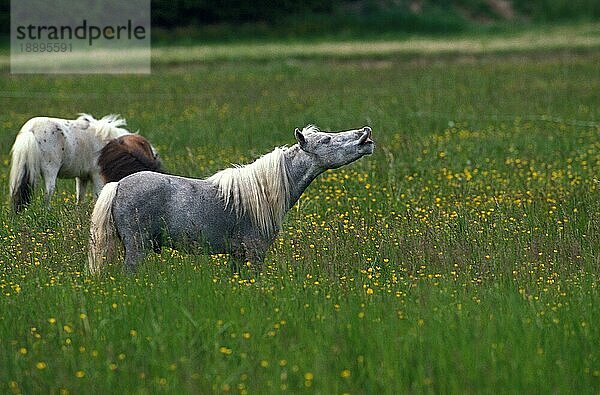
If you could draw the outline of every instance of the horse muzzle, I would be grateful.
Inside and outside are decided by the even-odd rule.
[[[366,126],[363,129],[363,133],[358,142],[358,145],[362,152],[366,154],[370,154],[373,153],[375,143],[371,138],[372,133],[372,129],[370,127]]]
[[[372,134],[372,129],[367,126],[363,128],[363,133],[358,142],[359,146],[364,145],[370,145],[374,144],[374,142],[371,138]]]

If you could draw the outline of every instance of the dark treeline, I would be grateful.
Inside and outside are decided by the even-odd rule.
[[[271,0],[256,0],[252,1],[232,0],[213,1],[209,0],[152,0],[152,21],[154,26],[167,28],[179,26],[204,25],[227,23],[240,23],[259,22],[271,24],[276,24],[280,19],[292,15],[315,14],[331,14],[341,0],[328,1],[312,0],[299,1],[289,0],[280,0],[275,2]]]
[[[207,41],[237,39],[241,37],[313,37],[332,36],[363,37],[391,33],[447,33],[466,32],[489,26],[512,24],[544,23],[569,20],[587,20],[600,18],[600,1],[595,0],[333,0],[324,2],[316,0],[299,1],[283,0],[275,2],[268,0],[256,0],[251,2],[236,0],[213,1],[209,0],[152,0],[152,19],[155,37],[159,40],[164,37],[167,41],[172,38]]]
[[[578,18],[600,18],[600,2],[596,0],[333,0],[329,1],[309,0],[300,1],[288,0],[256,0],[252,1],[232,0],[213,1],[209,0],[152,0],[152,18],[154,26],[167,28],[179,26],[201,25],[227,23],[263,23],[276,25],[298,17],[309,15],[325,15],[340,17],[368,16],[372,14],[404,14],[406,18],[444,11],[449,18],[458,16],[477,22],[502,19],[524,18],[528,20],[545,21]]]
[[[235,0],[151,0],[153,28],[165,32],[184,29],[188,33],[198,29],[205,33],[213,27],[216,36],[229,30],[241,29],[248,32],[262,34],[314,35],[344,32],[366,33],[393,32],[448,32],[465,31],[470,27],[504,21],[522,23],[585,19],[600,19],[600,1],[596,0],[333,0],[329,1],[311,0],[255,0],[251,1]],[[10,23],[10,0],[0,0],[0,35],[8,36]]]

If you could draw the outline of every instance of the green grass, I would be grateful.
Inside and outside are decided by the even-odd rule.
[[[385,37],[370,39],[303,41],[282,41],[223,44],[203,44],[160,46],[153,48],[152,57],[154,64],[172,64],[196,62],[232,61],[239,60],[265,61],[297,59],[336,59],[340,60],[357,59],[407,59],[431,55],[442,56],[476,56],[496,54],[543,53],[551,53],[562,50],[575,51],[583,51],[594,50],[600,47],[599,24],[586,24],[572,25],[550,26],[522,31],[475,35],[455,35],[448,37],[423,36]]]
[[[496,30],[482,30],[442,35],[397,33],[351,36],[324,36],[287,38],[282,36],[259,39],[251,35],[241,37],[231,42],[224,39],[220,41],[204,41],[196,39],[153,40],[152,61],[155,66],[204,62],[245,61],[259,62],[301,60],[354,60],[358,59],[373,60],[405,60],[423,57],[432,57],[481,56],[515,54],[554,54],[559,51],[565,51],[569,53],[595,51],[600,47],[600,24],[596,22],[572,22],[560,24],[526,25],[504,25]],[[10,44],[0,40],[0,67],[10,67]]]
[[[266,393],[286,390],[292,393],[596,393],[600,392],[599,222],[600,123],[600,52],[591,48],[588,52],[484,57],[432,57],[414,60],[382,59],[211,62],[207,64],[158,65],[151,76],[15,76],[4,71],[0,79],[0,144],[2,209],[0,213],[0,393],[156,393]],[[352,165],[320,176],[291,211],[261,273],[231,274],[224,256],[191,256],[168,250],[150,257],[135,276],[124,275],[117,264],[100,277],[89,277],[84,270],[91,204],[74,205],[74,181],[61,181],[50,211],[43,209],[39,193],[32,208],[17,217],[8,212],[7,184],[9,152],[16,131],[27,118],[43,114],[73,118],[79,111],[100,115],[118,111],[157,146],[169,172],[202,178],[234,162],[247,162],[276,146],[293,143],[293,128],[311,122],[332,130],[371,125],[378,145],[375,154]]]

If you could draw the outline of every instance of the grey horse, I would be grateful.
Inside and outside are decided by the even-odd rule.
[[[282,223],[286,212],[293,206],[310,183],[323,171],[340,167],[372,153],[374,148],[370,127],[333,133],[320,131],[314,125],[308,125],[303,130],[295,129],[296,144],[290,147],[277,148],[248,165],[225,169],[206,179],[194,179],[146,171],[127,176],[118,182],[108,183],[103,189],[94,208],[91,221],[91,234],[88,258],[88,268],[91,273],[99,272],[103,263],[114,254],[116,241],[120,238],[125,250],[125,268],[133,272],[151,249],[158,252],[163,244],[176,249],[199,250],[208,253],[230,253],[234,268],[239,268],[239,263],[250,262],[259,268]]]

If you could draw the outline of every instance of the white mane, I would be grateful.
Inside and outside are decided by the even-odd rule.
[[[216,184],[225,200],[226,207],[230,207],[237,213],[238,218],[243,214],[247,214],[264,236],[272,236],[280,227],[289,204],[290,194],[290,188],[288,176],[285,164],[284,149],[276,148],[270,153],[266,154],[250,164],[243,166],[236,166],[223,170],[208,178],[208,180]]]
[[[80,114],[78,120],[84,120],[89,122],[91,127],[93,128],[96,135],[103,140],[107,140],[115,138],[125,134],[129,134],[129,131],[120,127],[126,125],[126,120],[115,114],[107,115],[98,120],[97,120],[92,116],[88,114]]]
[[[312,124],[308,124],[302,129],[302,133],[313,132],[319,132],[320,130],[317,126]]]

